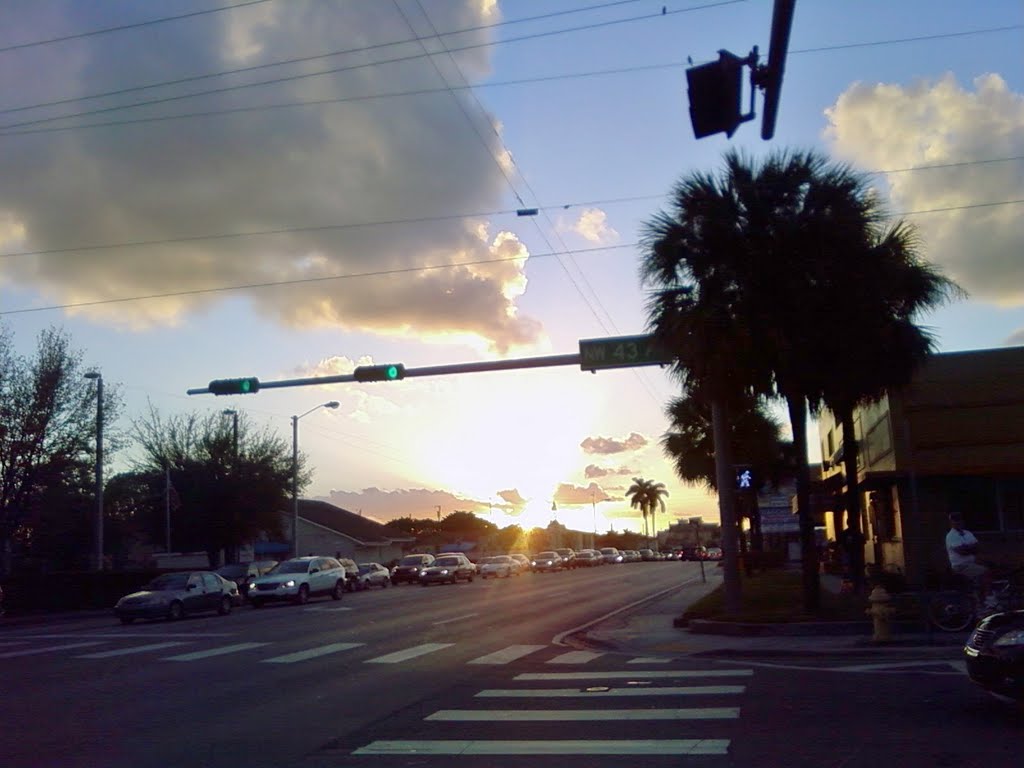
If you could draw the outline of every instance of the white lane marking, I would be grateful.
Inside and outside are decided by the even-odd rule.
[[[350,611],[353,609],[347,606],[339,607],[311,606],[303,609],[308,612],[339,612]]]
[[[572,651],[560,655],[545,662],[548,664],[583,664],[598,658],[604,654],[599,652],[581,651]]]
[[[446,625],[444,624],[452,623],[466,619],[477,616],[479,613],[471,613],[444,620],[435,622],[432,624],[435,626]]]
[[[560,590],[553,592],[544,592],[542,596],[545,598],[550,597],[558,596],[566,594],[570,591],[568,590]]]
[[[739,707],[711,708],[633,709],[591,710],[441,710],[425,717],[429,721],[474,722],[506,721],[519,722],[572,721],[670,720],[692,720],[737,719],[739,715]]]
[[[950,664],[951,662],[944,660],[933,660],[929,661],[921,660],[909,660],[905,661],[895,661],[880,663],[841,666],[835,669],[847,672],[860,672],[886,670],[898,670],[906,668],[925,667],[942,667]]]
[[[365,643],[334,643],[307,650],[261,660],[262,663],[277,663],[282,664],[295,663],[330,654],[347,650],[363,646]]]
[[[710,695],[739,694],[744,692],[745,686],[725,686],[658,687],[642,688],[603,688],[589,691],[577,688],[563,689],[485,689],[474,695],[480,698],[533,698],[610,697],[627,696],[631,697],[681,695]]]
[[[0,658],[11,658],[59,651],[76,648],[99,645],[103,644],[103,641],[90,641],[54,646],[38,647],[29,649],[25,649],[0,653]]]
[[[730,740],[716,739],[686,739],[682,740],[579,740],[451,741],[407,740],[377,741],[353,751],[354,755],[593,755],[727,755]]]
[[[18,640],[16,641],[0,641],[0,646],[9,646],[23,644],[28,640]]]
[[[574,672],[544,673],[522,673],[515,676],[514,681],[536,681],[602,679],[670,679],[708,677],[748,677],[753,675],[753,670],[745,669],[727,670],[646,670],[624,671],[596,671]]]
[[[512,645],[501,650],[479,657],[468,662],[469,664],[490,665],[500,665],[505,664],[539,650],[548,647],[544,645]]]
[[[429,643],[409,648],[404,650],[367,660],[367,663],[398,663],[443,649],[452,646],[452,643]]]
[[[212,649],[168,657],[163,657],[162,661],[178,661],[185,662],[197,660],[229,654],[264,646],[270,643],[250,642],[218,647]]]
[[[948,661],[947,664],[955,670],[962,673],[967,674],[967,666],[965,661],[960,660],[958,661]]]
[[[82,655],[76,658],[102,659],[162,649],[187,644],[182,641],[171,641],[169,642],[155,643],[146,645]]]
[[[627,662],[627,664],[635,664],[639,665],[644,664],[663,664],[671,662],[671,658],[667,657],[637,657]]]

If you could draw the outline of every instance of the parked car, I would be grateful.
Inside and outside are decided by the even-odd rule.
[[[242,598],[247,600],[248,594],[248,587],[251,580],[267,573],[279,562],[271,559],[246,563],[226,564],[215,571],[219,576],[235,583]]]
[[[561,570],[564,567],[562,557],[555,551],[542,551],[536,555],[532,561],[533,570],[540,572]]]
[[[484,579],[491,577],[502,577],[507,578],[513,575],[518,575],[520,571],[521,567],[518,561],[507,555],[500,555],[490,557],[482,558],[477,565],[478,574]]]
[[[576,552],[571,548],[559,548],[554,551],[562,558],[562,568],[573,568],[577,567],[575,560]]]
[[[576,567],[592,567],[604,564],[601,554],[597,551],[592,549],[583,549],[576,553],[575,561]]]
[[[520,563],[520,572],[526,572],[532,570],[532,559],[521,553],[510,553],[510,557]]]
[[[340,557],[336,555],[333,559],[337,560],[345,572],[346,580],[345,582],[347,591],[354,592],[362,588],[361,587],[359,580],[360,575],[359,567],[353,559]]]
[[[968,675],[972,681],[1002,700],[1024,704],[1024,609],[990,615],[979,622],[969,637],[963,651]]]
[[[418,583],[421,571],[433,564],[435,560],[434,556],[429,554],[413,554],[403,557],[401,560],[392,570],[391,577],[392,584],[397,585],[403,583]]]
[[[386,568],[378,563],[371,562],[358,564],[358,581],[360,589],[368,589],[372,587],[377,587],[386,588],[391,584],[390,574]]]
[[[606,547],[599,549],[605,564],[615,564],[624,562],[624,558],[621,552],[617,548],[611,547]]]
[[[163,574],[150,581],[143,589],[124,596],[115,605],[114,612],[123,624],[129,624],[136,619],[162,619],[175,620],[191,614],[203,612],[216,612],[222,615],[230,613],[239,593],[235,584],[208,570]]]
[[[697,561],[706,559],[706,549],[702,546],[697,547],[687,547],[681,550],[682,560],[689,561]]]
[[[266,602],[286,600],[304,605],[313,595],[329,595],[335,600],[340,600],[346,590],[346,568],[336,559],[331,557],[307,556],[283,561],[265,575],[252,580],[249,587],[249,598],[252,605],[257,608],[262,607]]]
[[[721,560],[723,557],[723,552],[721,548],[717,547],[710,547],[706,549],[704,559],[711,560]]]
[[[419,578],[421,585],[426,586],[432,583],[450,583],[455,584],[460,578],[472,583],[476,572],[476,566],[463,554],[452,553],[437,557],[432,564],[421,571]]]

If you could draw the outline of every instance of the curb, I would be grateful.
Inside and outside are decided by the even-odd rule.
[[[687,620],[677,619],[672,624],[678,628],[684,628],[695,634],[708,634],[738,637],[854,636],[870,636],[873,632],[872,622],[858,621],[811,622],[781,623],[750,623],[730,622],[707,619],[697,619]],[[918,623],[910,622],[893,622],[890,628],[897,634],[921,634],[921,628]]]

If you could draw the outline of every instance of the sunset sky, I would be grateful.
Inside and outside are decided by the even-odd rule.
[[[271,390],[244,397],[187,396],[213,379],[246,375],[271,380],[350,372],[356,364],[402,362],[408,367],[574,353],[579,339],[643,333],[647,316],[638,274],[640,232],[682,174],[715,169],[730,145],[759,157],[773,148],[817,148],[872,175],[891,210],[918,225],[926,256],[969,292],[969,298],[924,318],[945,351],[1024,344],[1024,9],[1019,0],[797,0],[775,141],[760,140],[760,115],[729,138],[694,139],[688,116],[685,68],[717,57],[718,49],[767,55],[772,1],[527,0],[178,0],[160,3],[9,0],[0,7],[0,319],[27,355],[42,328],[59,326],[125,400],[124,430],[151,405],[164,414],[237,408],[251,427],[269,426],[291,444],[291,417],[336,399],[340,408],[315,410],[300,420],[300,444],[316,474],[307,494],[381,520],[471,510],[498,524],[544,525],[553,518],[581,530],[642,527],[623,494],[635,475],[665,483],[670,493],[659,527],[678,517],[717,518],[714,496],[681,484],[661,448],[666,406],[678,386],[658,367],[589,373],[568,367]],[[109,474],[128,467],[131,449],[110,458]],[[536,217],[517,217],[519,208],[539,208]]]

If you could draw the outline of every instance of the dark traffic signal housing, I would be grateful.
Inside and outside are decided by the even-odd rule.
[[[686,71],[690,104],[689,110],[695,138],[699,139],[722,131],[730,138],[740,123],[752,119],[754,114],[742,115],[741,110],[742,76],[746,61],[723,49],[719,54],[719,60],[691,68]]]
[[[405,378],[405,368],[403,364],[383,364],[385,365],[362,366],[356,367],[353,373],[355,381],[360,382],[391,381]]]
[[[254,377],[247,377],[245,378],[227,379],[211,380],[208,386],[209,392],[215,395],[233,395],[250,394],[258,392],[260,388],[260,383],[258,378]]]

